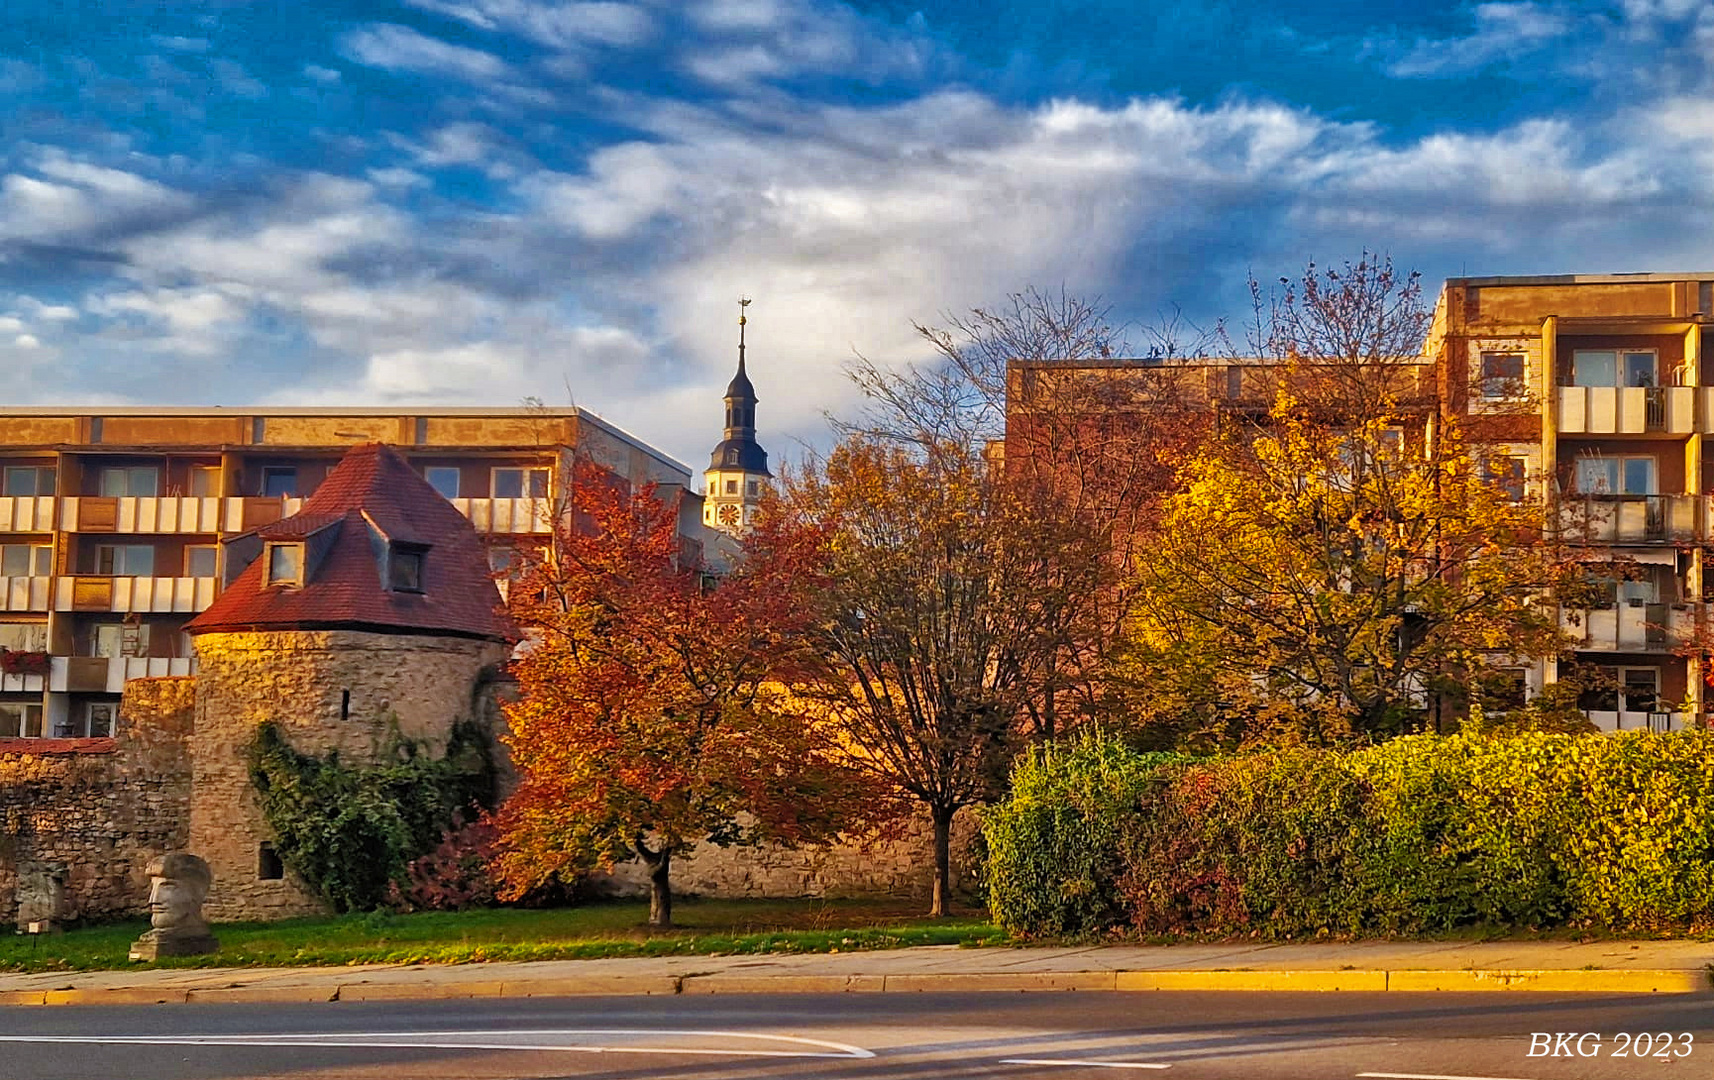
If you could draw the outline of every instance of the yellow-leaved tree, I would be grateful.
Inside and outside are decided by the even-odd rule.
[[[1353,426],[1335,425],[1283,392],[1262,424],[1233,426],[1188,459],[1179,490],[1168,499],[1153,549],[1138,565],[1140,580],[1124,674],[1145,717],[1174,728],[1178,739],[1222,741],[1262,736],[1329,740],[1353,736],[1382,737],[1432,725],[1441,696],[1495,668],[1558,654],[1564,642],[1550,592],[1565,583],[1573,566],[1545,534],[1543,506],[1505,476],[1493,477],[1481,450],[1469,448],[1455,425],[1412,423],[1381,405]]]

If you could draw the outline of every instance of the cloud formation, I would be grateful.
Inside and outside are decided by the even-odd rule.
[[[293,144],[221,144],[197,157],[161,151],[115,118],[105,138],[17,146],[0,171],[0,356],[18,400],[511,404],[528,395],[589,406],[694,464],[719,435],[719,393],[734,361],[736,297],[751,295],[750,354],[770,450],[822,438],[821,413],[850,403],[839,365],[855,351],[890,364],[923,356],[912,325],[1033,285],[1106,296],[1121,315],[1145,319],[1172,305],[1205,322],[1240,308],[1244,282],[1376,246],[1429,273],[1593,272],[1714,266],[1700,229],[1714,213],[1714,90],[1696,53],[1708,9],[1664,0],[1597,16],[1524,2],[1478,5],[1464,36],[1387,45],[1398,77],[1456,78],[1459,69],[1507,64],[1593,36],[1630,50],[1651,42],[1672,79],[1633,79],[1591,113],[1526,115],[1485,129],[1447,126],[1408,138],[1359,111],[1336,116],[1250,94],[1194,103],[1168,93],[1108,101],[1069,95],[1016,99],[944,75],[962,63],[918,24],[894,26],[827,0],[700,0],[696,4],[411,0],[398,22],[328,26],[282,67],[226,55],[217,26],[200,52],[164,29],[158,46],[193,58],[237,100],[291,119],[279,79],[321,89]],[[384,95],[392,109],[376,124],[361,95]]]

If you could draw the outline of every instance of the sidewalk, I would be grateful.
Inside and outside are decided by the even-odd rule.
[[[1710,992],[1714,941],[1588,942],[1526,941],[1477,943],[1447,942],[1193,945],[1062,948],[967,948],[940,946],[837,954],[646,958],[455,965],[175,969],[0,975],[0,1005],[190,1003],[195,1002],[265,1003],[624,994],[1102,990],[1511,991],[1594,992]]]

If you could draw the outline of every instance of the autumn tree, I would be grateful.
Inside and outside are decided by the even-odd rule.
[[[1186,466],[1149,558],[1141,562],[1130,674],[1145,711],[1201,719],[1203,737],[1288,733],[1312,739],[1388,735],[1412,728],[1433,696],[1452,685],[1469,684],[1487,667],[1558,654],[1563,642],[1550,593],[1565,582],[1568,564],[1544,536],[1544,508],[1492,479],[1481,452],[1466,449],[1456,428],[1442,429],[1430,448],[1420,430],[1408,438],[1385,416],[1338,430],[1306,420],[1282,399],[1266,431],[1235,430],[1201,450]]]
[[[519,787],[500,812],[502,874],[511,897],[540,884],[635,858],[648,868],[651,886],[650,925],[671,925],[670,866],[701,842],[723,846],[774,841],[789,845],[825,842],[883,806],[863,773],[842,764],[832,728],[790,705],[776,679],[796,662],[816,615],[810,599],[821,578],[822,537],[812,528],[787,532],[765,525],[747,537],[737,567],[716,581],[680,542],[677,502],[660,500],[652,487],[633,492],[591,466],[578,466],[550,548],[509,585],[514,618],[532,631],[528,649],[513,665],[521,693],[506,709]]]
[[[1130,361],[1132,346],[1102,300],[1029,288],[992,307],[945,315],[943,325],[912,324],[931,353],[926,361],[896,369],[859,357],[847,370],[863,399],[855,419],[834,421],[840,431],[919,452],[955,449],[992,472],[985,522],[1011,531],[1010,547],[1039,542],[1030,581],[1015,586],[1035,591],[1036,620],[1028,647],[1038,652],[1022,707],[1030,735],[1049,739],[1080,718],[1101,715],[1110,708],[1103,671],[1128,606],[1129,565],[1146,544],[1163,494],[1170,488],[1175,461],[1210,428],[1203,396],[1186,393],[1184,370],[1163,361],[1201,354],[1220,340],[1173,314],[1141,329],[1150,361]]]
[[[1043,665],[1056,648],[1042,613],[1093,587],[1100,549],[1097,539],[1048,519],[1033,518],[1006,501],[980,455],[958,444],[929,443],[910,448],[857,434],[842,442],[825,460],[787,475],[784,513],[800,529],[825,532],[830,559],[822,591],[823,616],[817,631],[820,664],[805,671],[798,692],[820,703],[841,724],[858,763],[928,809],[933,831],[934,878],[931,914],[946,913],[950,878],[950,828],[957,810],[997,796],[1024,731],[1026,701],[1041,685]],[[1058,560],[1051,573],[1044,573],[1044,560]]]

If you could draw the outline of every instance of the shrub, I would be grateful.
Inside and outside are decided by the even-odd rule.
[[[1115,740],[1096,734],[1084,734],[1065,741],[1031,748],[1015,766],[1007,799],[980,812],[986,852],[984,878],[989,906],[996,919],[1017,932],[1031,934],[1080,934],[1101,931],[1125,922],[1125,912],[1116,882],[1123,867],[1122,827],[1136,819],[1139,804],[1159,781],[1156,770],[1177,757],[1163,753],[1134,753]]]
[[[371,910],[388,904],[396,886],[406,885],[408,863],[433,848],[459,811],[492,801],[493,775],[485,737],[474,725],[456,725],[443,758],[433,758],[422,745],[399,736],[396,725],[373,765],[347,765],[333,752],[323,759],[292,749],[276,724],[261,724],[249,751],[250,776],[283,862],[338,911]]]
[[[1413,736],[1354,751],[1287,749],[1198,761],[1137,754],[1110,740],[1091,739],[1066,750],[1044,750],[1020,763],[1011,799],[983,817],[992,850],[990,877],[1020,895],[994,893],[994,918],[1015,932],[1082,930],[1126,923],[1142,931],[1293,934],[1436,931],[1471,925],[1596,926],[1627,931],[1714,926],[1714,736],[1706,733],[1587,735],[1526,731],[1508,735]]]
[[[408,863],[405,886],[395,886],[392,906],[405,910],[460,910],[493,904],[496,888],[490,865],[496,853],[498,830],[489,817],[480,816],[466,822],[461,815],[455,815],[452,824],[444,830],[439,845]]]

